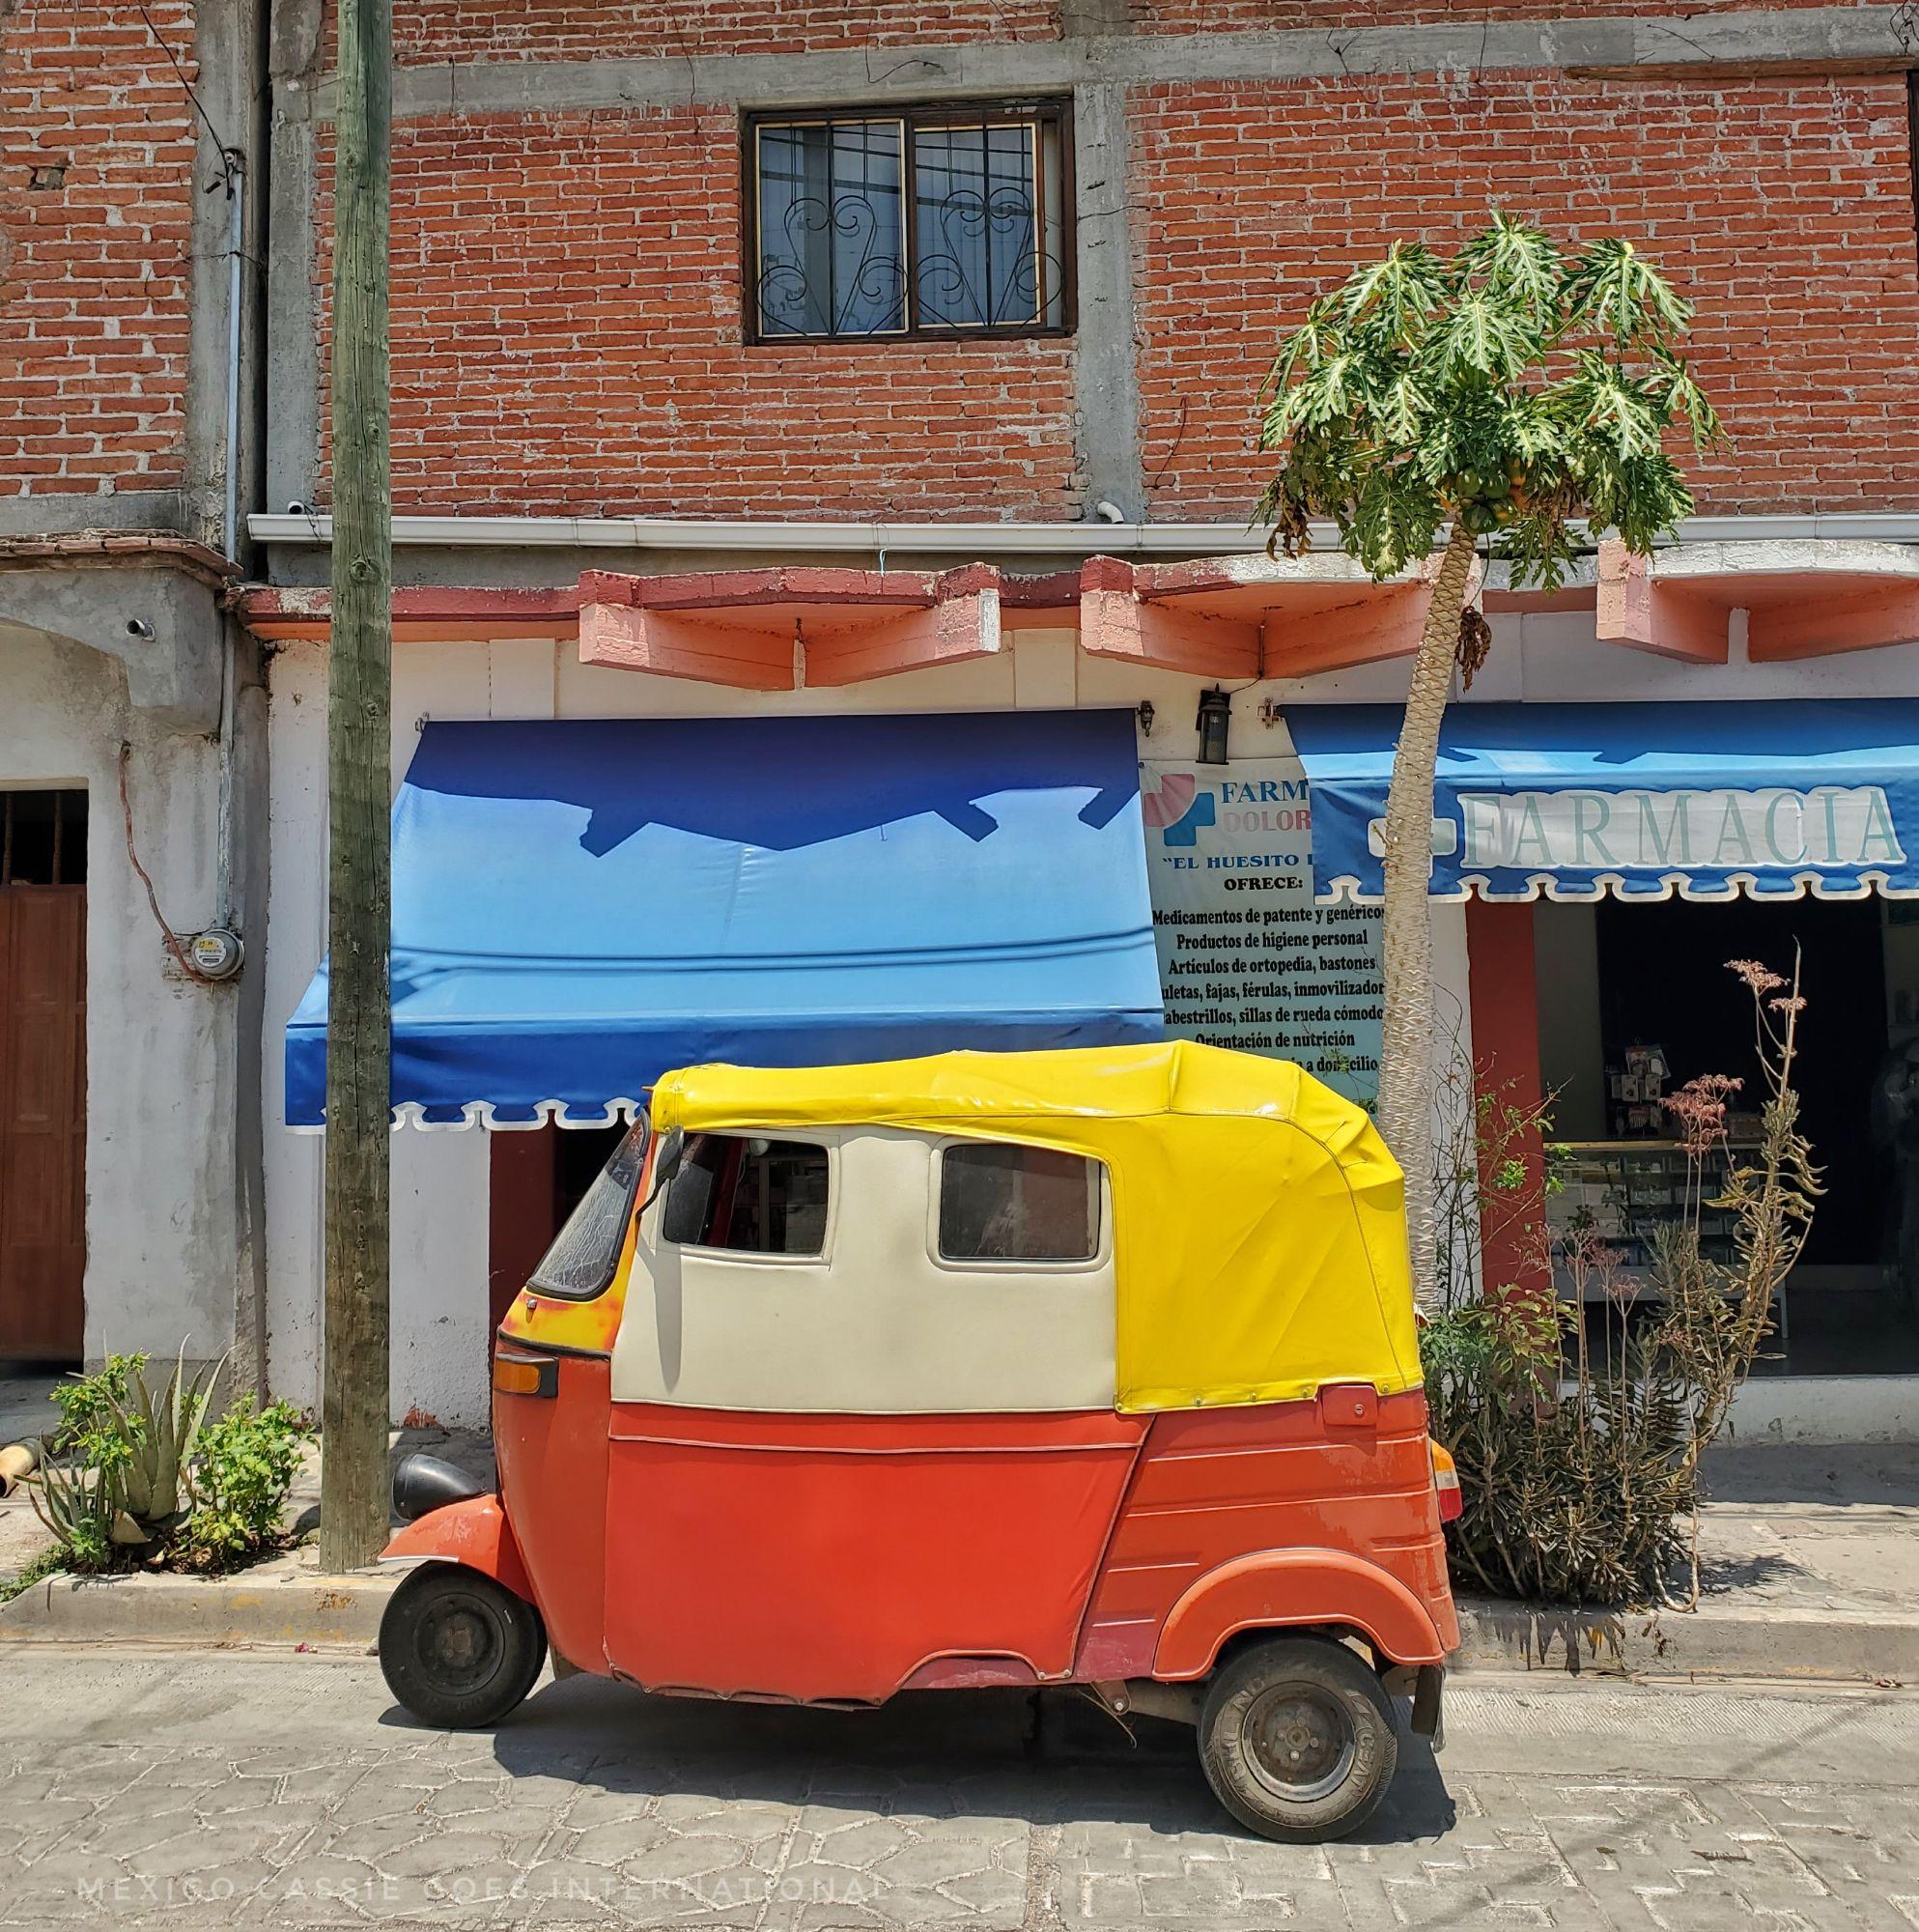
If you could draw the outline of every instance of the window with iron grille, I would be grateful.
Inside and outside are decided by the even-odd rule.
[[[1070,327],[1070,158],[1061,105],[983,106],[757,116],[747,123],[746,227],[748,339],[760,342],[1062,333]]]

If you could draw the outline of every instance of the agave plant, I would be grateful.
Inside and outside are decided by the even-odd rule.
[[[112,1554],[114,1520],[109,1484],[101,1480],[99,1471],[84,1467],[65,1467],[49,1462],[41,1469],[29,1492],[36,1513],[56,1538],[68,1566],[81,1571],[105,1568]]]
[[[116,1473],[117,1507],[147,1532],[139,1541],[150,1542],[179,1521],[185,1512],[185,1475],[208,1406],[212,1382],[224,1365],[224,1356],[190,1377],[186,1375],[183,1343],[176,1367],[157,1398],[148,1387],[144,1372],[132,1378],[125,1402],[109,1402],[125,1432],[132,1452]]]
[[[171,1376],[157,1394],[148,1384],[145,1356],[110,1357],[103,1371],[57,1393],[67,1419],[55,1441],[60,1452],[42,1471],[33,1504],[77,1568],[103,1568],[110,1560],[114,1547],[145,1547],[162,1538],[183,1519],[191,1502],[188,1468],[223,1358],[187,1375],[183,1345]]]

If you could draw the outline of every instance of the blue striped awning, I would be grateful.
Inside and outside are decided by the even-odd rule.
[[[1919,895],[1919,698],[1551,704],[1455,702],[1443,720],[1435,791],[1431,895],[1440,898],[1690,898]],[[1288,706],[1285,718],[1308,779],[1317,895],[1376,900],[1382,895],[1381,831],[1401,713],[1397,706]]]

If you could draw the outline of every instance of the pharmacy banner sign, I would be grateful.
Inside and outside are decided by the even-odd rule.
[[[1350,1097],[1368,1101],[1377,1093],[1383,1005],[1379,908],[1369,905],[1318,905],[1312,892],[1312,819],[1304,769],[1295,757],[1264,757],[1214,766],[1156,759],[1142,766],[1141,792],[1150,901],[1158,949],[1166,1035],[1294,1061]]]
[[[1455,702],[1443,727],[1431,835],[1433,897],[1508,899],[1625,897],[1919,896],[1919,699],[1515,705]],[[1400,717],[1396,706],[1294,706],[1286,717],[1312,788],[1316,896],[1374,901],[1382,895],[1383,816]]]

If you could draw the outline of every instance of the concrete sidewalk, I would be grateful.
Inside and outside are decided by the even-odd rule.
[[[1462,1596],[1459,1669],[1525,1669],[1677,1679],[1754,1677],[1919,1685],[1919,1447],[1820,1448],[1778,1446],[1720,1450],[1707,1459],[1709,1500],[1701,1517],[1702,1594],[1696,1610],[1572,1611]],[[401,1572],[374,1571],[325,1577],[310,1542],[231,1578],[200,1578],[146,1573],[126,1577],[44,1580],[0,1610],[0,1642],[125,1642],[223,1647],[293,1645],[363,1649],[375,1640],[381,1612]],[[396,1431],[394,1456],[424,1448],[486,1475],[492,1451],[483,1437]],[[312,1453],[290,1500],[289,1520],[304,1528],[317,1521],[319,1458]]]
[[[42,1436],[59,1425],[59,1411],[46,1393],[60,1376],[57,1370],[10,1364],[0,1365],[0,1446]],[[23,1486],[0,1500],[0,1585],[11,1580],[52,1545],[52,1538],[39,1520]]]

